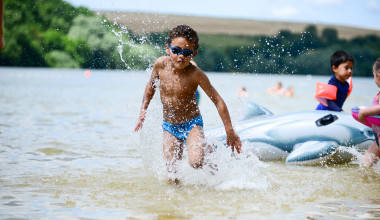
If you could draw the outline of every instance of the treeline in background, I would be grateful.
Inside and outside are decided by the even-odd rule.
[[[62,0],[4,0],[4,35],[6,46],[0,53],[0,66],[43,67],[104,69],[122,69],[143,70],[151,68],[156,58],[165,54],[164,47],[167,37],[167,31],[156,33],[135,34],[126,27],[119,26],[83,7],[75,7]],[[354,72],[355,76],[372,76],[372,64],[380,55],[380,37],[373,35],[353,38],[349,40],[339,38],[336,30],[332,28],[326,28],[322,30],[320,36],[315,25],[308,25],[302,33],[294,33],[284,29],[274,36],[252,36],[210,35],[200,34],[200,47],[199,52],[195,60],[200,68],[205,71],[220,72],[297,74],[326,75],[332,74],[329,60],[332,53],[337,50],[343,49],[350,53],[355,58]]]

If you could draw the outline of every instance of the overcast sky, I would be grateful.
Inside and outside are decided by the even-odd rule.
[[[132,11],[133,12],[145,12],[164,13],[186,15],[238,18],[265,20],[292,21],[299,22],[316,23],[333,24],[351,26],[380,30],[380,0],[273,0],[269,1],[259,0],[189,0],[185,1],[165,0],[64,0],[75,6],[84,6],[92,10]]]

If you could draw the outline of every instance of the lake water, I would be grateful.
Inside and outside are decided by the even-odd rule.
[[[290,165],[280,161],[272,162],[261,161],[254,157],[231,157],[229,149],[223,148],[216,159],[220,172],[213,175],[204,170],[193,170],[185,159],[181,164],[184,174],[180,185],[169,184],[162,155],[162,110],[157,93],[149,108],[148,115],[142,131],[138,133],[132,132],[138,116],[144,88],[150,73],[146,71],[108,71],[92,70],[91,77],[84,77],[86,70],[14,68],[0,68],[0,162],[0,218],[5,219],[207,219],[380,219],[380,164],[376,165],[372,170],[362,171],[358,162],[363,153],[353,152],[359,159],[348,164],[324,166],[308,166]],[[253,101],[269,109],[276,115],[290,112],[315,109],[317,102],[313,97],[316,81],[327,82],[330,76],[309,76],[226,74],[208,73],[210,80],[227,103],[233,122],[237,122],[244,113],[246,101]],[[372,79],[354,77],[354,90],[343,107],[347,112],[353,106],[363,105],[369,106],[378,90]],[[204,119],[206,129],[222,125],[216,109],[203,92],[201,92],[200,108]],[[292,86],[296,89],[293,98],[273,97],[267,94],[266,89],[274,86],[276,81],[281,81],[285,87]],[[245,86],[251,95],[243,99],[237,96],[238,86]]]

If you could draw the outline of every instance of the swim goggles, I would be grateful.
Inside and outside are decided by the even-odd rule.
[[[183,50],[179,47],[172,47],[169,43],[168,45],[171,49],[174,54],[178,55],[182,54],[186,57],[191,57],[196,51],[197,50],[192,51],[194,50],[188,50],[190,49],[184,50]]]

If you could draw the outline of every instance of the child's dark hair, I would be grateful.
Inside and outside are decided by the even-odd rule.
[[[337,67],[342,63],[344,63],[350,61],[353,63],[354,63],[354,60],[352,56],[348,53],[342,50],[341,50],[334,52],[334,53],[331,57],[330,63],[331,61],[331,67],[333,67],[333,66]]]
[[[380,58],[377,58],[377,59],[374,64],[373,67],[373,74],[377,74],[380,73]]]
[[[198,43],[199,39],[196,31],[194,30],[190,27],[186,25],[182,24],[183,25],[179,25],[171,30],[172,31],[169,31],[167,42],[169,44],[171,44],[174,38],[179,37],[183,37],[194,44],[194,48],[196,51],[199,47],[199,45]]]

